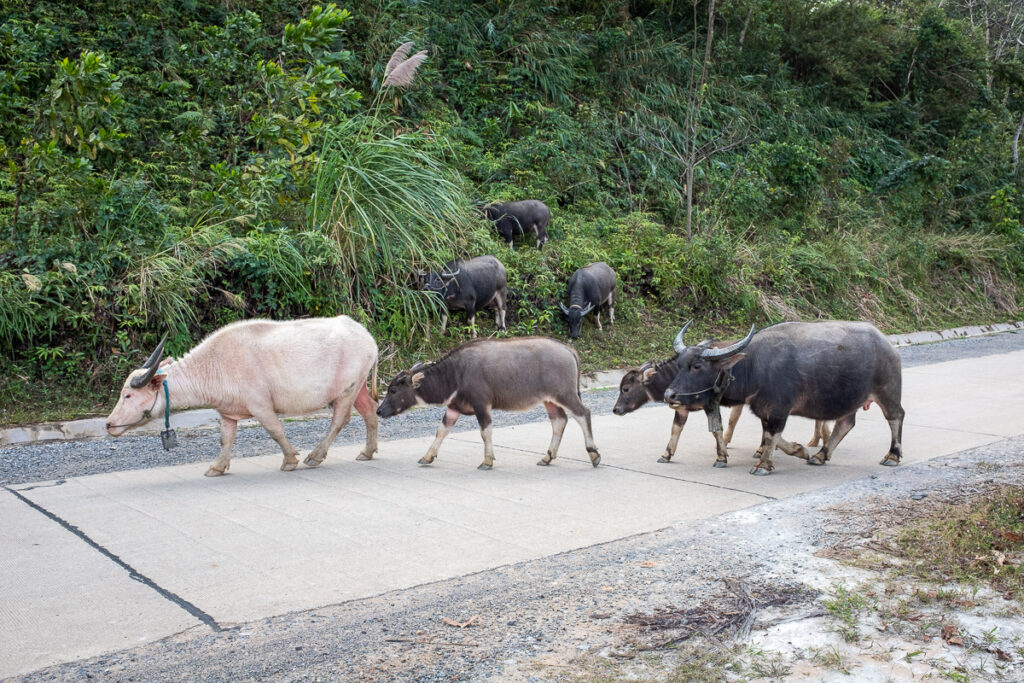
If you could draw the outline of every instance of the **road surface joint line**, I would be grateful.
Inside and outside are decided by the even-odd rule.
[[[666,479],[740,493],[751,495],[773,501],[778,499],[772,496],[742,489],[689,479],[663,474],[634,469],[627,467],[602,463],[600,467],[628,472],[641,475]],[[589,459],[585,460],[577,457],[559,455],[558,460],[568,461],[585,464],[591,464]],[[522,452],[527,454],[536,455],[540,452],[499,444],[494,445],[510,450]]]
[[[4,485],[3,489],[8,491],[30,507],[52,520],[128,572],[130,578],[149,587],[166,599],[180,607],[216,632],[220,632],[224,630],[212,616],[208,614],[192,603],[164,588],[148,577],[140,573],[129,564],[84,533],[81,529],[41,506],[25,496],[17,489]],[[32,487],[25,490],[39,487]]]

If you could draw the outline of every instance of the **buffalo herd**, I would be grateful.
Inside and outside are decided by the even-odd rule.
[[[209,405],[221,415],[221,451],[205,474],[216,477],[227,472],[239,419],[256,418],[284,452],[281,470],[294,470],[299,456],[285,435],[279,415],[301,415],[329,406],[333,414],[326,436],[304,459],[308,467],[321,465],[333,440],[349,421],[354,407],[366,423],[366,443],[357,460],[371,460],[377,450],[378,417],[389,418],[417,405],[444,405],[441,425],[420,464],[432,464],[442,442],[461,415],[475,415],[485,446],[480,470],[494,467],[491,410],[522,411],[543,404],[552,425],[551,442],[539,465],[548,465],[555,459],[569,414],[581,426],[590,463],[596,468],[601,460],[591,429],[591,415],[580,395],[581,363],[576,349],[551,338],[537,337],[476,339],[476,310],[492,306],[497,330],[506,330],[507,278],[505,266],[491,254],[447,263],[439,272],[420,272],[420,287],[441,297],[447,311],[465,310],[474,337],[432,362],[419,362],[395,375],[378,405],[377,343],[363,325],[346,316],[285,321],[251,320],[236,322],[215,331],[181,358],[163,358],[163,340],[141,367],[128,375],[105,428],[113,436],[160,416],[168,427],[170,411]],[[658,462],[670,462],[690,411],[704,411],[716,443],[715,468],[728,465],[728,444],[743,405],[762,422],[762,439],[751,474],[770,475],[776,448],[814,465],[825,465],[855,423],[857,410],[877,403],[891,430],[891,443],[880,464],[897,466],[902,457],[901,361],[887,339],[870,323],[835,321],[777,323],[730,342],[684,342],[690,322],[685,323],[673,341],[674,356],[628,371],[621,380],[614,414],[625,415],[651,401],[667,403],[674,411],[671,437]],[[614,323],[616,274],[607,264],[597,261],[575,271],[567,284],[567,305],[559,301],[572,340],[579,338],[583,317],[592,312],[599,331],[603,309]],[[550,210],[538,200],[489,204],[484,213],[511,247],[514,234],[533,234],[538,249],[546,242]],[[805,447],[781,437],[790,414],[815,420],[815,433],[808,446],[822,445],[812,456]],[[727,430],[723,430],[720,407],[732,408]]]

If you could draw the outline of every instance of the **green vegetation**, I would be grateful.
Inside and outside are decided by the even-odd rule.
[[[911,561],[906,568],[915,576],[940,584],[955,581],[965,584],[983,584],[1010,599],[1021,601],[1024,597],[1024,487],[1009,487],[989,492],[983,497],[958,505],[948,505],[942,514],[904,529],[896,540],[896,546],[904,557]],[[934,596],[940,599],[945,597],[940,590]]]
[[[217,326],[242,318],[348,314],[366,323],[381,343],[384,376],[413,357],[431,356],[454,341],[433,336],[438,303],[416,290],[414,273],[456,256],[494,253],[508,266],[511,287],[510,334],[565,334],[556,303],[572,270],[598,259],[612,264],[621,278],[616,327],[600,338],[588,323],[580,348],[588,370],[665,355],[679,321],[694,316],[698,333],[735,334],[750,324],[793,318],[865,318],[890,331],[1020,317],[1024,268],[1021,180],[1016,151],[1024,107],[1023,17],[1009,0],[926,2],[776,0],[513,3],[379,1],[344,7],[270,1],[158,0],[148,3],[0,0],[0,424],[105,412],[122,376],[169,329],[169,352],[179,354]],[[521,241],[512,253],[493,236],[475,201],[539,198],[552,207],[551,241],[540,254]],[[408,84],[386,84],[388,58],[406,40],[430,53]]]

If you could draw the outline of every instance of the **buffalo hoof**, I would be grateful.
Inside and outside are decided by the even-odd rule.
[[[294,462],[287,462],[283,463],[280,467],[281,471],[294,471],[298,465],[298,461]]]
[[[542,459],[535,463],[539,466],[549,466],[551,461],[549,460]]]
[[[427,465],[431,464],[434,460],[429,460],[425,457],[422,457],[418,462],[418,464],[423,465]]]
[[[820,466],[826,464],[826,459],[819,453],[812,456],[807,459],[807,464],[809,465]]]
[[[750,470],[750,474],[757,476],[765,476],[771,474],[771,469],[766,468],[758,466],[756,466]]]
[[[657,462],[660,463],[669,463],[671,462],[670,458],[663,456],[659,457],[659,458]]]
[[[310,454],[303,460],[304,464],[312,468],[317,467],[323,463],[324,457],[314,458],[312,454]]]
[[[894,467],[899,465],[899,459],[891,455],[887,455],[880,463],[881,465]]]
[[[726,461],[716,460],[713,465],[713,467],[718,468],[723,468],[727,466],[727,462]]]
[[[477,470],[490,470],[492,469],[492,465],[486,463],[482,463],[478,466]]]
[[[211,466],[204,475],[208,477],[212,477],[221,476],[225,474],[225,470],[217,469]]]
[[[593,467],[598,467],[601,461],[601,457],[598,453],[594,453],[591,458],[591,462]]]
[[[368,455],[364,452],[360,452],[356,459],[358,461],[368,461],[373,459],[373,454]]]

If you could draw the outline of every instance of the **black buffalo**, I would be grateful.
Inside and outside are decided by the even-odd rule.
[[[816,465],[825,464],[855,423],[856,410],[877,401],[891,429],[891,446],[880,464],[897,466],[902,456],[901,435],[905,412],[901,404],[901,361],[887,339],[868,322],[792,322],[773,325],[755,334],[753,328],[743,340],[724,348],[713,349],[708,341],[687,348],[683,340],[684,328],[673,343],[678,355],[679,372],[665,393],[665,400],[674,407],[701,408],[713,403],[716,393],[722,405],[747,404],[762,421],[763,436],[759,460],[750,473],[760,475],[768,474],[774,469],[773,454],[776,447]],[[809,457],[805,447],[782,440],[781,433],[790,414],[821,420],[837,420],[831,434],[819,452]]]
[[[651,401],[663,401],[665,392],[678,373],[678,356],[661,361],[651,361],[626,373],[620,382],[620,393],[612,411],[617,415],[627,415]],[[731,442],[735,428],[743,408],[742,404],[732,406],[724,434],[720,428],[713,431],[716,443],[716,456],[715,467],[726,467],[728,456],[727,446]],[[670,462],[675,453],[681,432],[687,421],[690,410],[681,406],[674,409],[674,418],[669,442],[658,462],[663,463]],[[821,440],[827,441],[830,432],[826,421],[815,421],[815,432],[808,446],[814,446]],[[715,342],[711,347],[723,347],[735,342]],[[684,328],[689,326],[689,321]]]
[[[511,249],[513,245],[513,236],[520,234],[534,233],[537,248],[541,249],[548,240],[547,226],[551,218],[550,209],[542,202],[538,200],[523,200],[507,202],[495,202],[484,206],[485,217],[492,222],[500,235],[507,243]]]
[[[475,315],[477,310],[486,306],[493,306],[496,311],[496,327],[501,330],[506,329],[506,292],[507,276],[505,267],[498,259],[488,254],[471,259],[451,262],[439,273],[424,273],[423,289],[436,292],[444,299],[446,310],[442,317],[441,333],[444,334],[449,317],[448,312],[465,310],[474,337],[476,336]]]
[[[494,460],[491,409],[522,411],[543,403],[552,425],[553,433],[547,454],[537,464],[548,465],[556,456],[569,412],[581,426],[592,465],[596,467],[601,459],[592,436],[590,412],[582,402],[579,393],[579,357],[573,349],[552,339],[537,336],[504,340],[482,339],[465,342],[434,363],[420,363],[400,372],[391,382],[376,414],[384,418],[399,414],[418,404],[442,404],[446,410],[435,439],[419,464],[433,463],[442,442],[461,415],[476,415],[484,443],[484,460],[478,469],[491,469]]]
[[[617,415],[625,415],[634,411],[650,401],[663,401],[665,392],[678,372],[678,356],[659,362],[650,361],[637,369],[631,370],[625,374],[620,383],[620,393],[612,411]],[[735,426],[742,411],[743,405],[737,405],[732,408],[725,433],[720,429],[713,432],[715,438],[717,458],[715,467],[724,467],[728,456],[727,445],[731,441]],[[659,458],[658,462],[665,463],[670,462],[676,450],[681,432],[687,421],[690,410],[681,406],[674,409],[674,418],[670,439],[663,455]]]
[[[569,281],[567,289],[569,306],[559,303],[560,308],[567,317],[568,321],[570,339],[575,339],[579,337],[584,316],[596,308],[596,322],[598,329],[602,330],[600,315],[602,306],[608,308],[610,325],[614,323],[614,310],[616,275],[613,269],[603,262],[595,262],[575,271]]]

